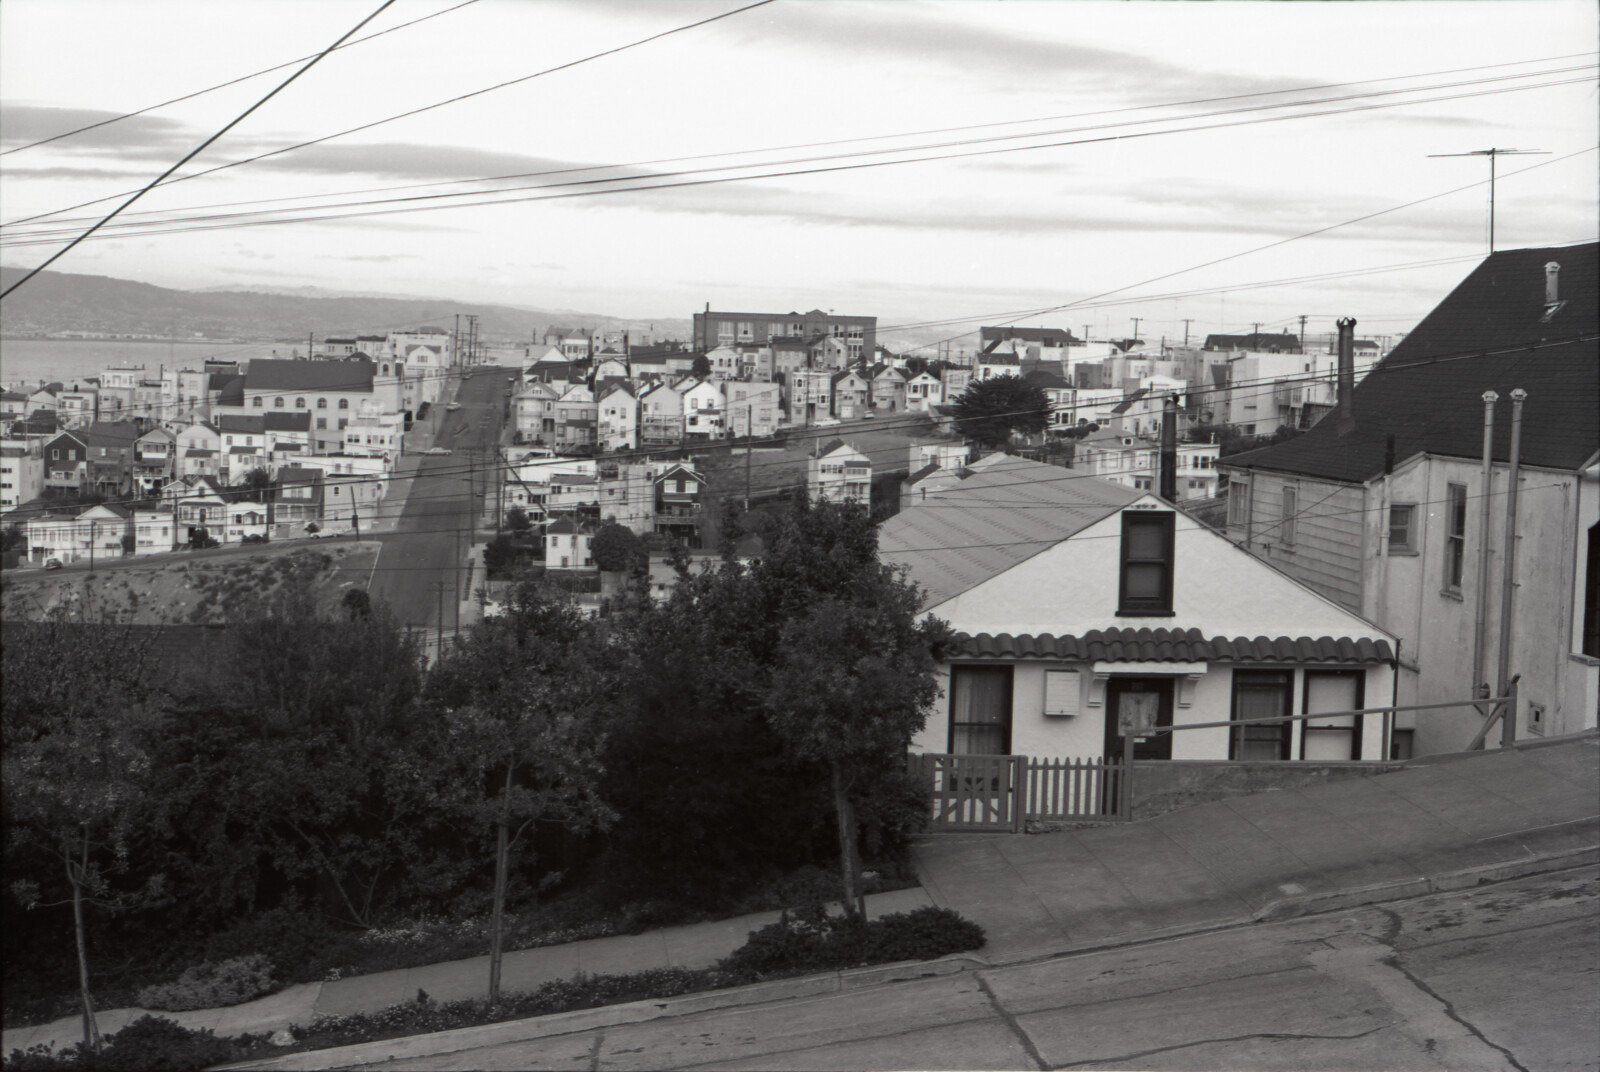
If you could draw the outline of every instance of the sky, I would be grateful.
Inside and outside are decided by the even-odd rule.
[[[51,268],[187,288],[297,286],[502,303],[639,318],[685,318],[702,307],[772,313],[819,308],[875,316],[890,348],[957,336],[982,322],[1059,326],[1100,338],[1196,336],[1253,329],[1331,332],[1336,317],[1356,316],[1363,337],[1405,332],[1488,252],[1488,158],[1434,156],[1509,147],[1547,152],[1497,160],[1496,247],[1592,242],[1597,237],[1597,6],[1588,0],[1439,0],[1321,3],[775,0],[740,11],[741,0],[397,0],[178,172],[183,175],[338,133],[324,142],[156,189]],[[317,54],[374,12],[381,0],[4,0],[0,27],[0,264],[31,268],[241,113],[295,70],[295,65],[40,146],[29,143]],[[382,120],[516,79],[517,83],[390,122]]]

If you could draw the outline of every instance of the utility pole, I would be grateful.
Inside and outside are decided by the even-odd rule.
[[[461,360],[460,345],[460,314],[455,314],[455,328],[452,337],[452,360],[454,364],[459,364]]]
[[[444,591],[448,582],[442,580],[437,583],[438,601],[437,620],[436,663],[442,661],[443,635],[443,601]]]
[[[1186,318],[1181,321],[1185,324],[1184,339],[1184,346],[1187,348],[1189,341],[1190,330],[1189,325],[1193,323],[1193,318]]]
[[[744,508],[747,514],[750,509],[752,465],[753,451],[753,404],[749,404],[747,408],[746,477],[746,482],[744,502]]]
[[[1134,328],[1133,337],[1134,341],[1138,341],[1139,325],[1143,318],[1139,317],[1133,317],[1132,320]]]
[[[308,333],[308,341],[307,360],[312,359],[314,350],[314,333]]]
[[[93,577],[95,571],[94,558],[97,535],[96,530],[97,523],[91,519],[90,528],[90,539],[89,543],[90,557],[90,562],[88,574]]]
[[[1549,151],[1491,148],[1483,150],[1479,150],[1453,154],[1430,154],[1429,158],[1438,158],[1476,156],[1487,156],[1490,164],[1489,197],[1489,253],[1495,252],[1495,204],[1496,158],[1501,155],[1549,155]]]
[[[455,638],[459,641],[460,633],[460,599],[461,577],[461,532],[459,524],[456,529],[455,578]]]
[[[1309,316],[1302,314],[1298,316],[1300,328],[1299,333],[1299,341],[1303,350],[1305,338],[1305,326]]]

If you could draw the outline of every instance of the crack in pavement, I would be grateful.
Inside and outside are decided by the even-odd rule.
[[[1116,1056],[1064,1063],[1046,1068],[1061,1069],[1085,1066],[1101,1067],[1109,1063],[1138,1060],[1150,1056],[1204,1045],[1241,1042],[1252,1040],[1282,1040],[1309,1041],[1314,1040],[1345,1041],[1361,1039],[1394,1025],[1384,1024],[1353,1034],[1264,1033],[1260,1032],[1233,1036],[1202,1039]]]
[[[1018,1022],[1015,1016],[1006,1009],[995,994],[981,973],[975,973],[975,980],[997,1016],[1005,1023],[1027,1053],[1037,1069],[1046,1069],[1050,1067],[1038,1050],[1031,1038]]]
[[[1427,983],[1408,969],[1400,960],[1400,953],[1383,958],[1381,962],[1386,964],[1408,979],[1418,989],[1440,1004],[1445,1015],[1459,1024],[1482,1043],[1501,1053],[1510,1064],[1520,1072],[1530,1072],[1527,1068],[1519,1062],[1510,1050],[1494,1042],[1473,1024],[1457,1013],[1452,1003],[1433,990]]]

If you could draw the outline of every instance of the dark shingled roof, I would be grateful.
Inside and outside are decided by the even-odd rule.
[[[1259,468],[1345,481],[1361,481],[1383,473],[1387,437],[1394,434],[1396,462],[1424,453],[1461,458],[1482,457],[1482,393],[1497,391],[1494,458],[1509,460],[1509,393],[1519,386],[1529,393],[1523,410],[1521,461],[1526,464],[1573,471],[1600,451],[1600,267],[1600,243],[1502,251],[1489,256],[1358,385],[1353,396],[1354,429],[1340,436],[1336,411],[1294,440],[1222,459],[1222,465],[1235,468]],[[1559,290],[1565,301],[1547,316],[1544,264],[1559,262]]]
[[[309,361],[255,358],[250,361],[247,373],[249,390],[288,391],[350,391],[371,392],[375,366],[368,360],[327,361],[323,360]]]
[[[985,326],[980,328],[980,338],[983,342],[1013,340],[1037,343],[1057,348],[1069,345],[1074,341],[1070,330],[1065,329],[998,326]]]
[[[310,430],[311,424],[311,413],[304,411],[295,412],[269,412],[263,415],[266,429],[273,431],[301,432]]]
[[[1209,351],[1243,350],[1248,351],[1284,353],[1300,353],[1302,348],[1298,336],[1288,333],[1250,333],[1246,334],[1209,334],[1202,349]]]
[[[1113,628],[1089,631],[1081,636],[987,634],[958,633],[952,654],[956,657],[1037,658],[1100,662],[1196,662],[1200,661],[1381,663],[1393,661],[1393,653],[1386,639],[1319,637],[1206,638],[1200,629],[1179,630],[1164,628]]]

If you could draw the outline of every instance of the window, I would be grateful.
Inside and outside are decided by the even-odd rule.
[[[325,430],[327,427],[327,418],[321,417],[316,418],[316,428],[319,430]]]
[[[1237,721],[1258,719],[1285,718],[1290,714],[1293,673],[1284,671],[1260,671],[1238,670],[1233,675],[1233,719]],[[1280,721],[1233,726],[1230,731],[1230,760],[1285,760],[1289,758],[1290,722]]]
[[[282,396],[274,397],[274,408],[284,408],[285,404],[284,398]]]
[[[1122,616],[1170,616],[1172,612],[1175,519],[1171,512],[1147,512],[1125,511],[1123,517],[1121,573],[1118,614]]]
[[[949,750],[954,754],[1008,755],[1010,747],[1011,718],[1012,669],[1008,667],[987,667],[957,666],[952,669],[951,690],[951,726]]]
[[[262,397],[258,396],[253,399],[253,406],[257,408],[263,407],[264,401]]]
[[[318,398],[316,401],[316,409],[323,409],[327,408],[327,402],[326,398]]]
[[[1229,482],[1228,489],[1228,525],[1246,525],[1248,521],[1248,484],[1242,481],[1234,480]]]
[[[306,409],[306,399],[302,396],[295,399],[295,409]]]
[[[1463,576],[1467,505],[1467,490],[1465,485],[1448,484],[1446,499],[1446,538],[1444,572],[1444,587],[1454,593],[1460,590]]]
[[[1347,715],[1324,719],[1307,719],[1303,726],[1300,754],[1301,760],[1322,761],[1360,760],[1361,756],[1362,728],[1360,716]],[[1307,670],[1304,675],[1304,714],[1355,710],[1363,707],[1364,673],[1351,670],[1328,671]]]
[[[347,419],[341,418],[338,423],[338,427],[341,431],[345,429],[349,423]]]
[[[341,410],[348,410],[349,406],[349,401],[345,398],[340,398],[338,402],[338,408]]]
[[[1417,551],[1415,527],[1415,506],[1411,504],[1394,504],[1390,506],[1388,554],[1415,554]]]
[[[1600,659],[1600,524],[1590,526],[1587,535],[1587,566],[1585,575],[1582,644],[1581,650],[1584,655]]]
[[[1297,506],[1297,489],[1292,487],[1284,487],[1282,495],[1282,517],[1280,534],[1281,542],[1285,545],[1291,546],[1295,543]]]

